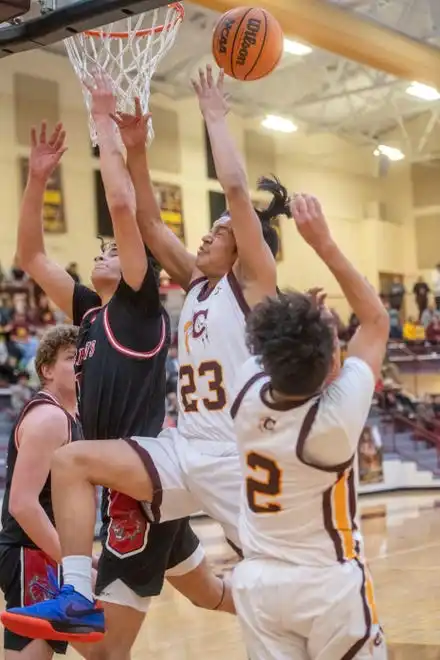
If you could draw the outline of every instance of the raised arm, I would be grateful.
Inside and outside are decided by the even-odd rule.
[[[223,86],[224,80],[224,71],[220,71],[217,81],[214,80],[211,67],[207,65],[206,72],[199,70],[199,80],[192,83],[198,97],[201,111],[205,121],[210,140],[217,176],[226,196],[231,218],[232,227],[236,241],[240,266],[246,279],[256,283],[263,294],[274,295],[276,287],[276,264],[271,252],[264,239],[261,222],[254,209],[250,196],[244,162],[231,135],[227,125],[226,116],[229,110],[225,97]]]
[[[147,127],[150,115],[143,116],[140,101],[136,97],[135,102],[135,115],[120,113],[113,117],[119,128],[123,142],[127,150],[127,164],[136,194],[137,220],[143,241],[170,276],[186,290],[189,285],[195,269],[195,257],[188,252],[182,242],[161,219],[161,212],[155,196],[148,165],[148,157],[146,147],[146,137]]]
[[[389,332],[389,317],[378,295],[367,281],[357,270],[350,261],[342,252],[332,237],[319,201],[314,197],[307,195],[295,195],[291,203],[291,210],[299,232],[304,239],[324,262],[337,280],[349,304],[359,320],[360,326],[348,346],[348,357],[354,356],[359,358],[369,365],[377,381],[385,355]]]
[[[135,291],[140,289],[145,277],[148,266],[148,262],[139,228],[136,219],[136,200],[131,180],[121,150],[116,127],[112,118],[116,110],[116,102],[111,79],[99,73],[94,77],[92,85],[88,88],[92,98],[92,114],[96,127],[100,152],[100,160],[101,172],[108,206],[111,218],[121,266],[122,275],[126,283]]]
[[[47,257],[44,246],[43,225],[42,218],[45,189],[50,178],[65,151],[65,132],[60,122],[48,139],[46,125],[43,121],[38,136],[35,127],[31,132],[31,150],[29,160],[29,170],[27,183],[22,201],[18,228],[17,247],[17,253],[20,265],[37,283],[53,301],[68,317],[72,319],[72,302],[74,287],[74,282],[70,275],[59,265]]]
[[[61,562],[61,550],[58,535],[54,526],[41,506],[39,501],[39,497],[50,471],[51,461],[54,451],[67,442],[67,419],[65,414],[58,408],[52,405],[41,405],[30,411],[25,417],[19,428],[18,437],[19,448],[11,486],[9,506],[9,511],[33,542],[57,563]]]

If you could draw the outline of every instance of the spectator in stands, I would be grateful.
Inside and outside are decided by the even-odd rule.
[[[25,371],[17,373],[17,380],[15,384],[11,386],[11,401],[12,409],[15,415],[18,415],[21,411],[26,403],[32,398],[33,392],[29,385],[29,374]]]
[[[435,302],[436,309],[440,311],[440,263],[438,263],[435,268],[432,274],[432,285]]]
[[[18,349],[20,353],[20,359],[24,366],[35,356],[38,348],[38,338],[37,340],[35,329],[30,323],[29,315],[27,313],[15,312],[12,322],[11,338],[12,342]]]
[[[48,326],[56,324],[55,316],[50,306],[49,300],[46,294],[42,293],[39,297],[34,314],[35,317],[34,322],[36,326],[40,329],[45,330]]]
[[[388,354],[387,354],[384,359],[381,371],[381,377],[383,381],[388,380],[393,382],[396,387],[402,384],[400,373],[398,366],[394,363],[390,361]]]
[[[403,324],[403,339],[407,342],[420,342],[425,340],[425,330],[423,326],[413,318],[411,317]]]
[[[389,293],[389,302],[391,310],[396,310],[400,312],[402,308],[405,293],[405,289],[403,284],[398,276],[394,276],[392,284]]]
[[[414,284],[413,292],[415,296],[415,300],[417,307],[419,311],[419,320],[421,317],[423,312],[428,306],[428,297],[430,290],[428,284],[424,281],[423,277],[419,277],[415,285]]]
[[[431,306],[428,306],[423,312],[421,316],[420,321],[424,328],[426,329],[434,319],[435,317],[439,317],[440,313],[435,309]]]
[[[390,303],[384,303],[388,311],[390,322],[390,328],[389,335],[390,339],[395,340],[402,340],[402,327],[399,309],[392,307]]]
[[[440,343],[440,319],[438,316],[434,316],[434,317],[427,327],[426,330],[426,338],[430,343],[435,345]]]
[[[12,326],[12,320],[14,309],[12,302],[11,296],[8,294],[3,294],[0,300],[0,334],[4,336],[9,334],[11,330]]]
[[[75,262],[70,262],[66,268],[66,272],[71,276],[74,281],[75,282],[79,284],[81,283],[81,279],[79,274],[78,271],[78,264]]]
[[[8,280],[11,284],[15,285],[20,284],[22,285],[28,282],[28,277],[24,271],[19,267],[18,256],[17,258],[17,254],[14,258],[13,264],[9,274]]]

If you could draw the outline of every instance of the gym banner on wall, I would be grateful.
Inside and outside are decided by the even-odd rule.
[[[185,242],[185,236],[183,215],[182,206],[182,197],[181,188],[176,185],[153,182],[155,192],[157,201],[161,210],[162,219],[179,239]]]
[[[59,165],[49,179],[44,195],[43,212],[43,225],[45,233],[61,234],[67,231],[61,175],[61,169]],[[20,160],[22,183],[22,189],[25,189],[28,176],[28,158],[21,158]]]
[[[375,484],[384,482],[383,463],[383,452],[381,434],[377,425],[365,426],[360,438],[358,451],[359,473],[359,484]]]

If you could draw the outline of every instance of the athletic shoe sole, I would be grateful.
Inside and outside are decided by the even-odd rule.
[[[102,640],[105,635],[105,630],[99,631],[91,630],[89,626],[81,625],[68,624],[58,621],[51,622],[47,620],[6,612],[0,614],[0,619],[5,628],[18,635],[35,639],[41,639],[51,641],[58,641],[96,643]],[[68,626],[68,630],[63,630],[64,626]]]

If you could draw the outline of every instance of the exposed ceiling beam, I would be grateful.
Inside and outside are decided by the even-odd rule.
[[[266,0],[265,8],[277,18],[287,36],[301,39],[317,47],[407,80],[415,80],[440,88],[440,50],[427,44],[421,43],[381,25],[323,0]],[[224,12],[237,6],[254,6],[256,0],[196,0],[198,4],[216,11]]]

